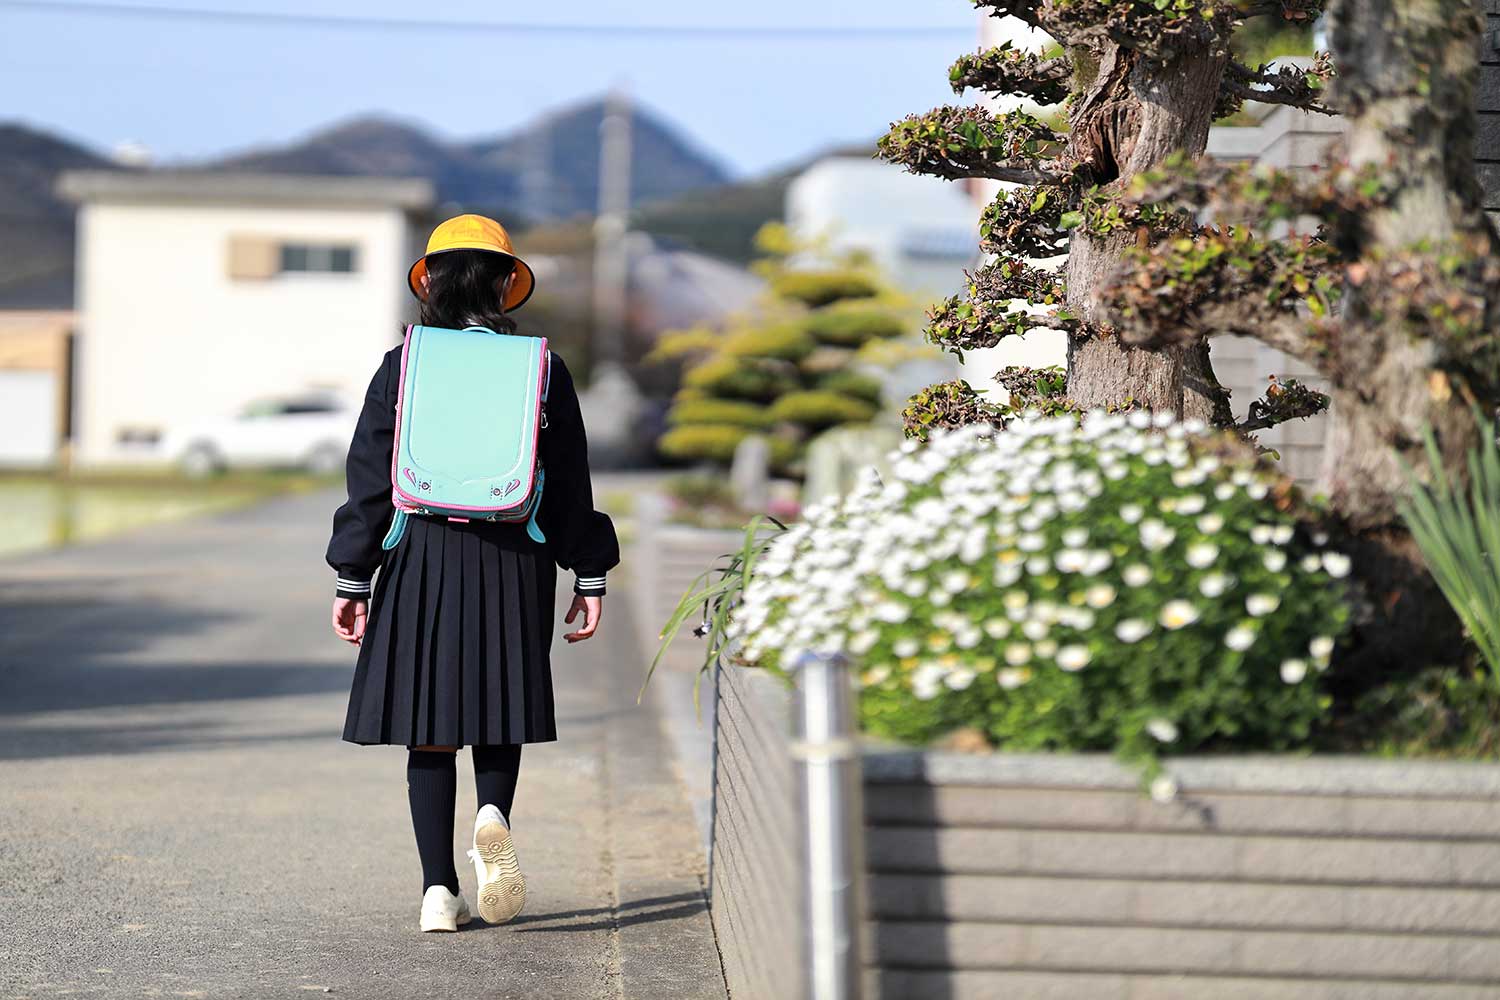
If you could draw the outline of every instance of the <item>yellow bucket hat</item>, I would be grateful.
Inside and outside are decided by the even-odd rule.
[[[435,254],[456,250],[478,250],[502,254],[515,260],[515,278],[503,304],[505,311],[515,310],[526,302],[534,290],[535,283],[533,271],[515,252],[509,234],[499,222],[479,215],[467,214],[446,220],[435,228],[428,241],[425,254],[410,267],[408,279],[410,289],[419,300],[426,300],[420,283],[427,270],[427,258]]]

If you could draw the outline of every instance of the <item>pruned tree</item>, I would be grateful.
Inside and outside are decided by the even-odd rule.
[[[949,178],[984,178],[1026,185],[1000,194],[981,220],[982,246],[999,258],[975,274],[968,292],[934,309],[930,334],[934,341],[955,349],[986,347],[1040,325],[1066,330],[1068,338],[1067,395],[1081,407],[1142,406],[1223,424],[1231,422],[1227,394],[1214,377],[1205,345],[1198,343],[1139,350],[1115,337],[1094,292],[1136,242],[1138,227],[1157,221],[1146,207],[1122,211],[1115,199],[1138,176],[1174,154],[1202,154],[1213,118],[1233,112],[1247,97],[1321,111],[1327,64],[1321,61],[1309,72],[1240,65],[1230,55],[1229,38],[1248,18],[1267,16],[1305,23],[1319,13],[1321,0],[1239,3],[1215,0],[977,0],[976,5],[1042,29],[1059,44],[1057,54],[1036,54],[1004,45],[960,59],[949,72],[954,89],[1025,97],[1040,103],[1065,102],[1067,129],[1055,129],[1024,109],[995,114],[982,107],[944,107],[897,122],[881,142],[880,155],[913,171]],[[1023,260],[1066,252],[1067,262],[1057,273],[1040,272]],[[1011,302],[1017,299],[1048,307],[1041,317]]]
[[[1211,335],[1240,333],[1301,359],[1330,380],[1335,426],[1325,477],[1334,512],[1348,532],[1365,587],[1367,646],[1397,658],[1419,644],[1429,657],[1457,634],[1396,518],[1406,462],[1417,467],[1424,426],[1433,429],[1444,464],[1463,481],[1462,456],[1479,431],[1474,414],[1500,402],[1500,342],[1496,338],[1500,285],[1496,234],[1483,213],[1472,163],[1474,87],[1481,16],[1473,0],[1330,0],[1332,53],[1305,71],[1240,65],[1230,56],[1229,37],[1250,17],[1308,20],[1321,13],[1322,0],[979,0],[996,14],[1016,16],[1051,35],[1061,51],[1042,55],[1000,48],[961,59],[952,69],[954,85],[1065,103],[1067,131],[1055,130],[1026,112],[947,107],[897,123],[881,143],[882,156],[922,173],[1012,181],[1026,186],[1001,193],[981,218],[982,246],[998,259],[972,276],[967,292],[934,308],[928,337],[958,350],[989,345],[1038,325],[1064,329],[1068,337],[1067,400],[1082,408],[1144,406],[1235,428],[1227,397],[1208,364]],[[1350,118],[1342,164],[1305,175],[1200,163],[1210,122],[1250,99]],[[1317,411],[1326,401],[1300,385],[1275,382],[1237,429],[1245,433]],[[1065,252],[1067,262],[1054,274],[1024,261]]]

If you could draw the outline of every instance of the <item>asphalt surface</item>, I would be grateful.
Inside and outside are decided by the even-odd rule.
[[[561,740],[524,751],[514,835],[530,888],[526,911],[503,928],[476,921],[459,934],[420,934],[416,927],[422,885],[406,808],[403,749],[354,747],[338,741],[354,654],[327,629],[332,577],[320,558],[335,497],[325,493],[276,500],[258,507],[38,556],[0,561],[0,997],[263,997],[724,998],[724,987],[702,891],[702,848],[656,707],[634,703],[642,665],[626,595],[613,585],[599,636],[553,652]],[[470,831],[474,805],[467,753],[460,753],[457,841]],[[473,905],[473,872],[454,843],[462,883]]]

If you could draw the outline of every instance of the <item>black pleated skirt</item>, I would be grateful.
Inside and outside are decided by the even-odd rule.
[[[542,742],[556,739],[549,651],[553,632],[556,568],[546,547],[531,540],[520,525],[447,522],[413,516],[400,543],[388,552],[378,575],[352,686],[343,739],[358,744],[469,746]]]

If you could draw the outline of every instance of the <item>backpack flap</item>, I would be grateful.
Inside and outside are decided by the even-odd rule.
[[[398,505],[454,516],[484,518],[517,514],[525,518],[537,484],[539,435],[548,364],[546,339],[412,326],[404,350],[393,466],[393,497]]]

